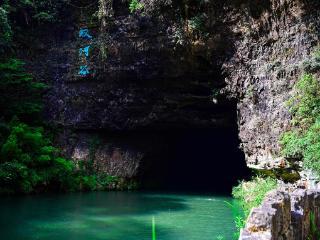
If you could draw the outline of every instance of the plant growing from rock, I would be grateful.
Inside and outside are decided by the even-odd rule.
[[[267,192],[271,191],[277,187],[277,180],[273,178],[269,177],[263,178],[258,176],[251,179],[253,180],[247,181],[243,181],[237,186],[233,188],[232,193],[233,197],[239,200],[240,206],[243,210],[244,214],[244,218],[245,220],[248,216],[252,208],[255,207],[259,206],[262,202]],[[240,223],[239,220],[238,223]]]
[[[208,36],[208,33],[205,25],[206,19],[205,15],[201,14],[199,14],[188,20],[188,22],[189,30],[193,33],[199,37],[204,37]]]
[[[261,204],[264,198],[268,192],[276,188],[277,188],[277,180],[273,178],[269,177],[262,178],[262,177],[257,176],[248,181],[244,181],[240,182],[238,186],[234,187],[232,191],[232,194],[234,198],[239,200],[240,209],[243,209],[241,214],[237,209],[239,209],[238,207],[231,204],[228,204],[232,207],[233,211],[237,210],[236,214],[234,214],[235,221],[237,232],[234,233],[234,239],[238,239],[240,235],[240,231],[245,225],[248,217],[252,208],[257,207]]]
[[[303,67],[305,71],[310,73],[314,73],[320,70],[320,48],[319,48],[315,50],[309,59],[303,62]]]
[[[137,12],[138,10],[142,10],[144,8],[144,4],[142,3],[138,0],[131,0],[129,4],[129,9],[131,13]]]
[[[308,74],[304,74],[294,86],[294,92],[287,104],[292,115],[291,125],[291,129],[283,134],[280,140],[280,143],[282,147],[282,155],[289,159],[303,160],[303,168],[311,170],[319,177],[320,175],[320,134],[319,136],[320,128],[320,84],[318,79],[314,75]]]
[[[12,193],[17,192],[28,193],[42,189],[47,190],[53,187],[56,189],[68,189],[72,183],[72,175],[74,168],[74,163],[59,156],[59,150],[53,146],[49,138],[42,127],[31,127],[15,119],[10,122],[7,128],[7,134],[3,133],[4,141],[0,148],[0,192]]]

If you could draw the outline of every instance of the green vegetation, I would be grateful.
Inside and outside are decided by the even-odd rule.
[[[276,188],[277,186],[277,180],[269,177],[264,178],[258,176],[249,181],[242,181],[238,186],[234,187],[232,193],[234,197],[240,201],[240,205],[243,210],[245,219],[247,218],[252,208],[255,207],[259,206],[262,202],[267,192]]]
[[[156,228],[155,217],[153,217],[152,220],[152,240],[156,240]]]
[[[320,230],[317,225],[316,221],[315,214],[316,213],[312,212],[310,214],[310,232],[307,238],[307,240],[316,240],[320,239]]]
[[[225,202],[230,208],[232,210],[232,214],[234,219],[234,221],[236,228],[236,233],[235,231],[233,237],[235,240],[239,239],[240,235],[240,231],[243,227],[244,229],[245,223],[243,209],[238,200],[236,200],[231,203],[229,202]],[[221,237],[220,235],[219,237]],[[224,239],[223,237],[222,239]]]
[[[131,13],[137,12],[138,10],[142,10],[144,8],[144,4],[142,3],[138,0],[131,0],[129,4],[129,9]]]
[[[1,94],[0,105],[0,111],[1,115],[4,119],[8,120],[14,115],[25,120],[30,119],[39,119],[39,114],[42,108],[42,103],[41,101],[43,90],[45,90],[47,86],[45,84],[35,81],[32,76],[25,71],[23,67],[23,62],[19,60],[15,59],[10,59],[0,63],[0,90]]]
[[[239,201],[237,205],[228,203],[228,205],[232,208],[234,215],[235,223],[237,231],[234,235],[234,239],[238,239],[240,235],[240,231],[245,225],[248,217],[252,208],[257,207],[261,204],[267,192],[272,191],[270,190],[276,189],[277,185],[277,180],[273,178],[269,177],[263,178],[258,176],[253,178],[249,181],[242,181],[238,186],[234,187],[232,193],[233,197]]]
[[[189,19],[188,22],[189,27],[192,32],[200,37],[206,37],[208,34],[205,23],[206,22],[206,18],[204,14],[199,14]]]
[[[308,74],[304,74],[294,87],[294,93],[288,102],[288,106],[291,114],[292,114],[291,129],[281,136],[280,144],[282,145],[282,155],[288,159],[303,160],[303,166],[305,169],[309,169],[313,171],[320,177],[320,137],[319,133],[320,129],[320,85],[318,80],[314,75]]]
[[[14,1],[4,0],[1,8],[5,9],[8,13],[15,14],[21,14],[23,17],[26,24],[30,24],[34,20],[41,22],[49,22],[58,21],[59,17],[60,10],[70,1],[66,0],[58,0],[54,1],[40,0],[22,0]]]
[[[318,47],[311,55],[309,59],[303,62],[303,68],[305,72],[295,84],[293,88],[293,94],[287,102],[287,105],[292,116],[292,119],[290,123],[290,129],[281,136],[280,141],[282,149],[282,155],[287,159],[293,161],[302,161],[304,169],[312,170],[320,178],[320,139],[319,135],[320,127],[320,84],[318,79],[316,73],[320,71],[320,50]]]
[[[261,176],[274,178],[276,179],[280,179],[285,182],[288,183],[293,183],[300,179],[300,175],[298,171],[299,166],[291,164],[293,165],[289,168],[283,168],[271,169],[267,169],[257,170],[257,173],[261,175]]]
[[[0,125],[0,193],[25,193],[54,190],[64,191],[73,190],[94,190],[98,188],[107,188],[119,180],[110,176],[95,176],[92,169],[81,164],[82,167],[76,167],[73,162],[62,157],[59,150],[53,146],[52,139],[52,134],[41,119],[42,103],[42,96],[43,90],[47,88],[45,84],[35,81],[32,76],[25,71],[22,61],[14,59],[10,59],[0,63],[0,90],[1,94],[0,107],[0,115],[1,113]]]
[[[38,81],[25,70],[23,61],[15,58],[15,44],[13,36],[21,33],[22,26],[42,23],[57,20],[59,9],[68,2],[64,0],[54,1],[34,0],[36,1],[4,1],[0,6],[0,50],[1,54],[0,61],[0,177],[0,193],[25,193],[49,191],[101,190],[127,187],[127,182],[123,179],[100,173],[93,168],[94,155],[99,142],[94,138],[90,147],[90,159],[77,163],[63,157],[60,150],[53,145],[53,133],[50,127],[46,125],[41,116],[43,104],[42,99],[44,91],[49,87],[47,85]],[[128,187],[135,187],[132,182]],[[15,24],[11,24],[12,19]]]
[[[69,186],[72,182],[71,175],[74,168],[73,163],[57,155],[58,149],[52,146],[50,139],[46,135],[42,127],[31,127],[18,121],[17,119],[13,119],[7,126],[3,124],[2,133],[6,132],[4,138],[5,140],[1,147],[0,182],[1,192],[11,193],[16,192],[28,193],[41,189],[46,190],[49,188],[53,187],[57,189],[69,188]]]
[[[292,163],[296,161],[303,160],[303,167],[313,171],[320,178],[320,134],[320,84],[315,73],[320,70],[320,50],[318,49],[311,57],[311,58],[303,63],[304,70],[306,71],[294,86],[291,98],[286,102],[292,117],[290,129],[281,136],[280,142],[282,149],[281,154]],[[280,178],[285,181],[293,182],[299,178],[298,173],[293,170],[290,172],[286,169],[278,169],[270,171],[268,170],[262,171],[265,177],[256,177],[247,182],[243,181],[238,186],[233,188],[233,196],[240,201],[240,205],[243,210],[244,215],[238,214],[235,218],[236,225],[238,230],[244,227],[246,218],[247,218],[252,208],[259,206],[262,202],[267,192],[277,187],[277,183],[276,178]],[[319,233],[314,223],[314,215],[311,214],[311,236],[307,239],[319,239]],[[240,235],[236,233],[236,238]]]
[[[16,192],[27,193],[35,191],[45,191],[49,189],[68,189],[73,182],[72,174],[74,167],[72,162],[61,157],[57,148],[53,147],[50,134],[45,128],[41,120],[42,101],[41,100],[43,91],[47,85],[35,81],[30,74],[26,73],[20,60],[10,59],[0,63],[0,90],[1,94],[0,107],[0,113],[2,117],[0,121],[0,192],[4,193],[12,193]]]

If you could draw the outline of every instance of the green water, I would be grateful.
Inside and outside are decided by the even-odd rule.
[[[155,219],[155,231],[157,240],[216,240],[219,235],[223,235],[227,240],[232,239],[234,228],[232,213],[224,201],[231,201],[231,198],[219,196],[182,194],[136,193],[106,192],[86,193],[60,195],[55,195],[16,197],[1,197],[0,202],[0,238],[6,240],[32,240],[36,239],[47,240],[152,240],[153,232],[152,219]]]

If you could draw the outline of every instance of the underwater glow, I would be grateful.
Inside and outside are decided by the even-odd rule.
[[[156,240],[156,227],[155,222],[155,218],[153,215],[152,222],[152,240]]]
[[[62,195],[11,197],[0,199],[0,220],[1,238],[8,240],[33,240],[37,239],[46,240],[89,240],[154,240],[158,239],[165,240],[214,240],[221,235],[231,240],[235,229],[231,210],[224,201],[231,201],[231,197],[215,196],[173,194],[116,192],[95,192],[93,193],[78,193]]]

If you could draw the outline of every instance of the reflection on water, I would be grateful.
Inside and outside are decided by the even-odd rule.
[[[232,214],[225,201],[231,201],[229,197],[173,194],[104,192],[96,193],[82,193],[62,195],[31,196],[21,197],[7,197],[0,199],[0,223],[1,239],[12,240],[32,240],[36,239],[47,240],[133,240],[152,240],[152,218],[155,217],[157,240],[215,240],[217,236],[222,235],[231,240],[234,229]]]

